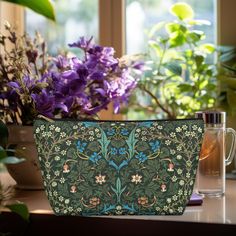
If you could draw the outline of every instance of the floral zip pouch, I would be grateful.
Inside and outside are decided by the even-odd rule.
[[[196,176],[204,130],[203,120],[198,119],[136,121],[109,121],[93,120],[89,121],[79,120],[55,120],[51,122],[38,118],[34,123],[34,135],[46,193],[55,215],[82,215],[86,216],[97,215],[182,215],[192,194]]]

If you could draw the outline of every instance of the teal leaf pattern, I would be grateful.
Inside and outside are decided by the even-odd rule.
[[[46,193],[50,203],[56,215],[82,215],[86,216],[93,215],[179,215],[183,213],[192,193],[196,175],[204,129],[203,121],[198,119],[143,121],[87,121],[57,120],[50,122],[39,119],[34,122],[34,134]]]

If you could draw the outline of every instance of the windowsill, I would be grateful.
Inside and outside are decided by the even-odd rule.
[[[201,206],[188,206],[183,215],[179,216],[112,216],[90,217],[58,217],[54,216],[44,191],[36,191],[16,190],[16,199],[27,204],[32,218],[34,222],[41,221],[45,223],[45,219],[50,220],[56,224],[60,224],[60,220],[70,219],[70,225],[73,222],[82,223],[84,220],[89,218],[92,222],[98,221],[99,222],[112,222],[116,224],[123,224],[131,221],[134,222],[138,222],[147,226],[150,224],[155,224],[159,225],[161,223],[171,227],[177,223],[183,228],[185,224],[189,223],[187,226],[191,228],[203,223],[204,227],[212,227],[214,225],[228,231],[233,230],[236,232],[236,213],[235,209],[236,205],[236,180],[226,180],[226,193],[224,197],[218,198],[205,198]],[[5,213],[8,218],[11,213]],[[218,228],[214,228],[214,230],[219,230]],[[5,181],[7,177],[5,173],[5,177]],[[92,229],[96,232],[96,228]]]

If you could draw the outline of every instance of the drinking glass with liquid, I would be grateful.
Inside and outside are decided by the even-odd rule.
[[[195,117],[199,118],[203,118],[205,125],[205,129],[203,141],[200,156],[197,176],[196,183],[196,187],[197,193],[206,196],[220,196],[224,195],[225,191],[225,172],[226,166],[230,164],[235,156],[236,150],[236,133],[234,129],[230,128],[226,128],[225,122],[226,122],[226,112],[210,111],[204,112],[196,112]],[[232,135],[230,151],[226,159],[226,147],[225,140],[228,133]]]

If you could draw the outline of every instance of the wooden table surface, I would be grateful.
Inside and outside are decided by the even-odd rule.
[[[226,233],[236,233],[236,180],[226,180],[226,193],[224,197],[216,198],[204,198],[202,206],[188,206],[183,215],[179,216],[121,216],[81,217],[58,217],[54,216],[44,191],[35,191],[17,190],[16,195],[16,199],[26,203],[30,211],[34,223],[29,234],[22,234],[25,235],[39,235],[40,229],[49,222],[55,233],[55,229],[52,225],[57,225],[57,231],[63,233],[63,223],[60,226],[60,222],[67,222],[69,228],[83,223],[83,227],[79,230],[85,230],[86,234],[95,232],[98,236],[99,228],[96,229],[95,224],[101,223],[100,227],[106,227],[104,224],[114,225],[114,227],[120,227],[128,222],[131,222],[126,226],[130,236],[134,231],[136,235],[156,235],[150,233],[154,231],[146,231],[151,234],[141,234],[145,228],[159,227],[159,230],[162,234],[166,232],[164,227],[175,227],[176,231],[187,230],[193,235],[201,232],[205,234],[206,232],[215,233],[224,233],[224,235],[229,235]],[[0,218],[5,219],[13,217],[17,221],[12,215],[12,213],[5,212]],[[89,222],[95,226],[90,228],[91,232],[90,232],[85,228],[88,222]],[[115,236],[118,232],[110,234]],[[142,230],[138,229],[142,224]],[[101,234],[106,235],[106,231]],[[0,230],[1,228],[1,221],[0,223]],[[4,229],[7,227],[6,224]]]

